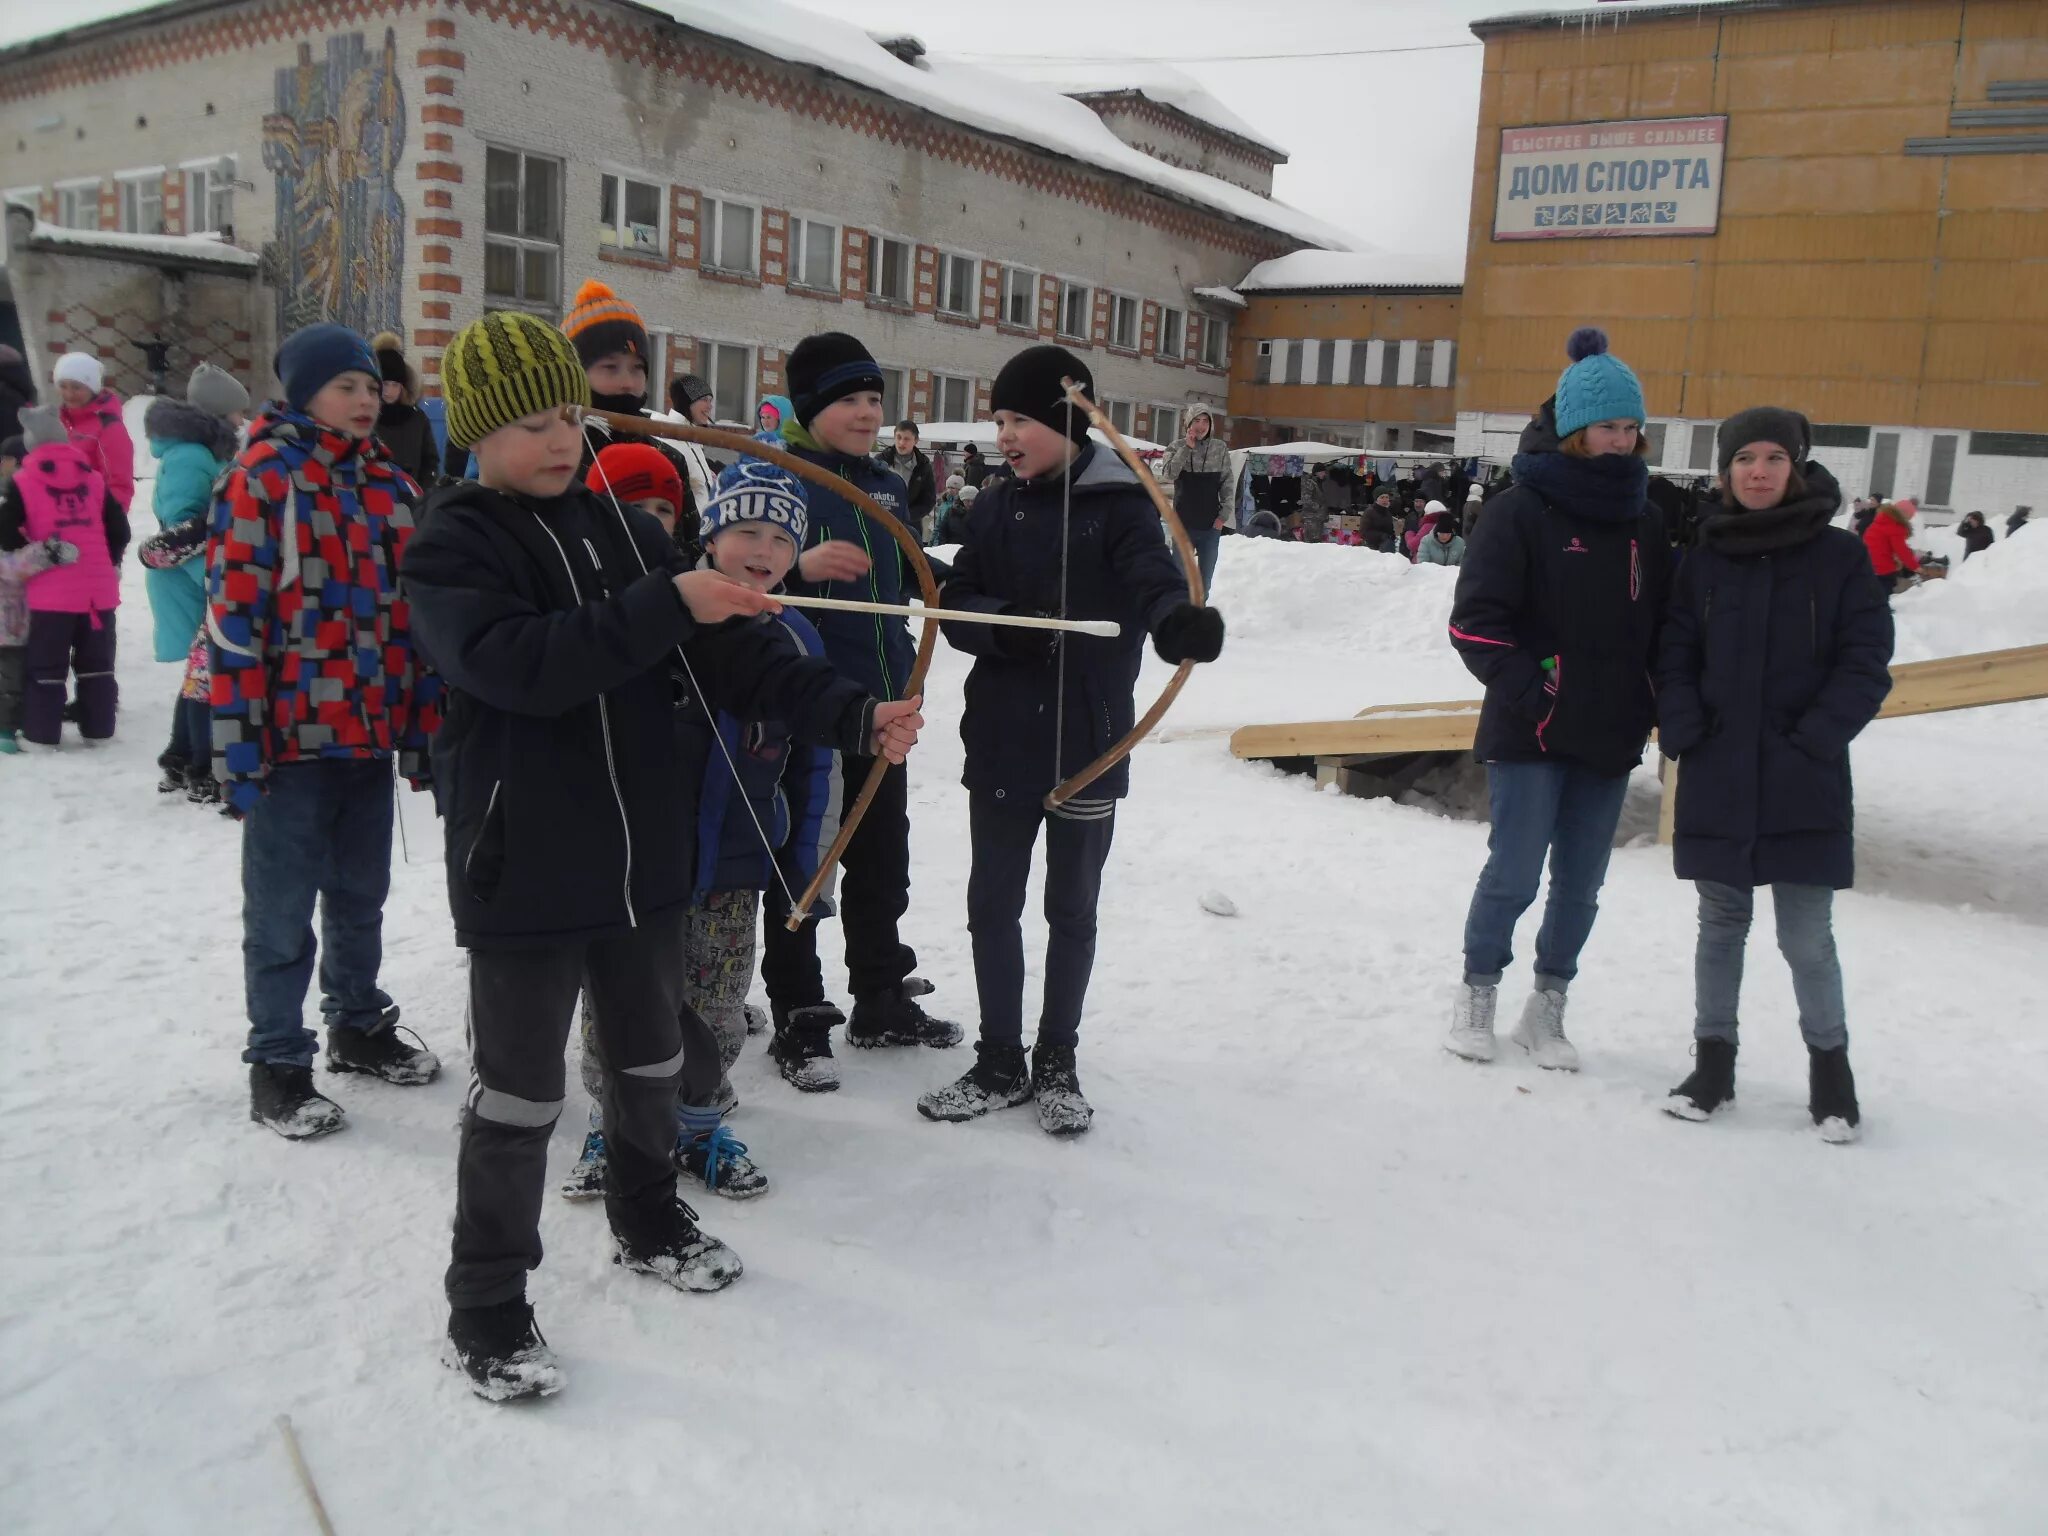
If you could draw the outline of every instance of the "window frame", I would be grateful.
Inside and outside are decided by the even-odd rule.
[[[794,211],[789,214],[787,286],[800,292],[837,295],[841,290],[844,225],[836,220],[829,220],[819,215]],[[813,228],[831,231],[827,243],[830,272],[828,280],[822,285],[812,283],[804,275],[805,260],[810,253],[810,232]]]
[[[600,189],[600,208],[597,225],[600,248],[639,259],[665,259],[669,248],[670,194],[665,182],[646,173],[611,163],[602,163],[598,166]],[[625,232],[628,223],[626,189],[628,183],[652,190],[655,195],[654,243],[645,248],[627,243]],[[607,182],[617,182],[618,198],[613,221],[608,226],[602,216],[603,189]]]
[[[1185,360],[1186,350],[1186,325],[1187,313],[1184,309],[1161,304],[1159,314],[1159,320],[1155,335],[1155,356],[1178,361]],[[1168,316],[1174,317],[1177,322],[1174,344],[1170,350],[1166,344]]]
[[[1063,341],[1077,341],[1085,345],[1091,341],[1093,290],[1092,285],[1074,280],[1058,278],[1055,320],[1055,337]],[[1076,293],[1080,296],[1081,321],[1079,330],[1067,329],[1069,296]]]
[[[715,400],[725,411],[725,419],[745,423],[750,431],[759,405],[758,380],[758,350],[753,343],[713,337],[698,337],[696,341],[697,365],[695,371],[711,385]],[[742,355],[745,385],[740,395],[745,407],[736,411],[721,383],[713,349],[735,350]]]
[[[164,182],[168,167],[158,166],[119,172],[113,177],[117,188],[117,221],[119,232],[159,237],[166,233],[164,198]],[[155,229],[146,229],[139,226],[146,191],[155,207]],[[135,221],[131,223],[131,211]]]
[[[100,177],[74,179],[53,183],[53,189],[58,205],[57,227],[82,231],[100,231]],[[67,201],[75,202],[82,197],[91,210],[92,223],[86,224],[73,222],[67,215]]]
[[[1183,405],[1166,402],[1153,402],[1152,407],[1152,440],[1171,446],[1181,440],[1185,431],[1184,419],[1190,409]],[[1170,413],[1173,419],[1173,429],[1171,433],[1161,431],[1161,413]]]
[[[176,168],[182,178],[184,202],[184,228],[186,234],[208,234],[231,230],[233,225],[233,205],[236,189],[234,182],[239,175],[239,157],[232,153],[180,162]],[[216,183],[214,176],[223,160],[228,163],[233,174],[224,184]],[[215,198],[225,203],[226,218],[215,219],[212,215]],[[198,188],[195,196],[195,176],[198,180]]]
[[[1230,324],[1228,320],[1209,317],[1205,319],[1201,355],[1198,360],[1199,366],[1217,370],[1227,369],[1229,358],[1229,332]]]
[[[761,274],[762,205],[757,201],[716,191],[706,191],[700,194],[700,238],[698,252],[700,270],[759,281]],[[717,258],[723,244],[726,210],[745,207],[751,214],[752,231],[748,246],[749,265],[743,268],[729,266]]]
[[[1032,269],[1005,263],[1000,268],[997,317],[999,325],[1015,330],[1037,333],[1038,284],[1040,273]],[[1022,287],[1026,318],[1022,320],[1010,319],[1013,284]]]
[[[973,420],[976,397],[975,379],[971,376],[934,372],[931,376],[931,420],[945,422],[969,422]],[[964,392],[964,410],[956,415],[946,409],[943,400],[948,385],[959,386]]]
[[[884,380],[882,411],[884,431],[892,429],[897,422],[908,418],[912,389],[912,372],[908,367],[881,363],[877,367]],[[891,386],[893,380],[896,398],[891,402]]]
[[[914,307],[915,283],[916,242],[908,238],[874,229],[863,230],[866,241],[866,266],[864,295],[870,302],[907,310]],[[884,268],[887,247],[900,247],[902,254],[901,267],[902,293],[884,292],[877,286]]]
[[[940,250],[938,255],[934,296],[935,313],[957,319],[978,320],[979,310],[981,259],[965,253]],[[965,272],[965,306],[956,310],[947,304],[949,273]]]
[[[1106,398],[1099,402],[1102,411],[1119,433],[1128,437],[1134,433],[1135,403],[1127,398]]]
[[[486,309],[514,309],[554,319],[560,317],[566,238],[567,163],[563,158],[487,140],[484,233],[484,301]],[[557,172],[554,220],[558,233],[554,241],[524,233],[527,198],[527,173],[529,160],[551,163]],[[489,222],[489,157],[492,152],[514,155],[519,161],[516,194],[518,232],[493,231]],[[545,301],[526,296],[528,256],[540,253],[550,254],[554,261],[553,299]],[[489,287],[489,248],[494,245],[513,251],[517,294],[493,293]]]
[[[1105,346],[1120,352],[1135,353],[1140,350],[1142,331],[1142,301],[1135,296],[1110,289]],[[1129,320],[1129,341],[1119,339],[1119,315],[1127,315]]]

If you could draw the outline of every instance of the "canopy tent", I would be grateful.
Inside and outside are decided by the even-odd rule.
[[[920,445],[929,448],[962,448],[970,442],[978,446],[986,456],[993,453],[996,445],[997,427],[992,421],[920,423]],[[1125,432],[1124,438],[1141,456],[1149,458],[1162,455],[1167,451],[1166,446]],[[1107,446],[1107,438],[1091,426],[1090,431],[1091,440]]]

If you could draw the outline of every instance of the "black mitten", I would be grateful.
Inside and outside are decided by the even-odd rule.
[[[1225,630],[1223,618],[1216,609],[1182,603],[1169,612],[1159,623],[1154,638],[1155,651],[1163,660],[1176,665],[1184,661],[1213,662],[1221,653]]]
[[[1056,653],[1060,631],[993,625],[995,647],[1006,659],[1021,662],[1042,664],[1051,661]],[[1000,611],[1003,616],[1049,617],[1041,611],[1010,604]]]

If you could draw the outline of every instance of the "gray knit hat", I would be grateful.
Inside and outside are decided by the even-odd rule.
[[[186,392],[186,402],[195,408],[221,418],[248,411],[251,402],[247,389],[229,373],[209,363],[200,362],[191,373]]]
[[[1737,412],[1722,423],[1717,432],[1717,463],[1720,474],[1727,473],[1737,452],[1752,442],[1769,442],[1783,447],[1795,466],[1805,461],[1810,453],[1811,429],[1807,416],[1789,409],[1759,405]]]
[[[18,414],[25,448],[31,452],[40,447],[64,443],[69,440],[69,435],[55,406],[28,406],[20,409]]]

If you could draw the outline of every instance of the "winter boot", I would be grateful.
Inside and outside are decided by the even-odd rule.
[[[1474,1062],[1489,1062],[1494,1059],[1497,1046],[1494,1026],[1497,1006],[1498,991],[1497,986],[1460,984],[1455,1000],[1452,1025],[1444,1041],[1444,1048],[1453,1054]]]
[[[1860,1116],[1853,1076],[1845,1045],[1828,1051],[1809,1048],[1810,1074],[1809,1108],[1811,1117],[1823,1141],[1845,1145],[1856,1140]]]
[[[766,1012],[752,1003],[742,1004],[746,1033],[750,1036],[758,1035],[766,1031],[769,1026],[769,1019]]]
[[[279,1064],[257,1063],[250,1066],[251,1105],[249,1118],[288,1139],[314,1139],[342,1129],[346,1122],[342,1107],[315,1091],[310,1067]]]
[[[607,1170],[605,1137],[601,1130],[593,1128],[588,1131],[577,1162],[564,1179],[559,1191],[562,1198],[572,1201],[587,1201],[604,1195]]]
[[[731,1200],[748,1200],[768,1192],[769,1179],[748,1156],[747,1146],[722,1125],[693,1135],[686,1131],[678,1142],[675,1157],[678,1168],[687,1177],[704,1185],[710,1192]]]
[[[189,760],[167,751],[157,757],[157,764],[161,771],[161,777],[157,789],[160,794],[178,793],[187,789],[188,781]]]
[[[832,1092],[840,1086],[840,1077],[832,1053],[830,1033],[845,1017],[834,1004],[823,1003],[789,1010],[776,1009],[774,1033],[767,1048],[767,1055],[777,1063],[784,1079],[802,1092]]]
[[[1041,1043],[1034,1047],[1031,1058],[1031,1075],[1041,1129],[1051,1136],[1064,1137],[1082,1134],[1089,1128],[1093,1112],[1079,1087],[1073,1047],[1056,1047]]]
[[[997,1045],[984,1041],[976,1045],[977,1064],[957,1081],[923,1095],[916,1104],[920,1114],[931,1121],[960,1122],[977,1118],[996,1109],[1018,1106],[1032,1099],[1034,1091],[1029,1065],[1022,1047]],[[1078,1084],[1073,1091],[1078,1100]]]
[[[904,984],[896,987],[856,997],[854,1010],[846,1031],[847,1044],[864,1049],[920,1045],[946,1049],[959,1043],[964,1035],[958,1024],[927,1015]]]
[[[452,1309],[441,1356],[442,1364],[465,1374],[475,1395],[492,1403],[555,1394],[566,1382],[556,1356],[535,1323],[531,1306],[521,1297],[491,1306]]]
[[[708,1292],[724,1289],[744,1272],[739,1258],[724,1243],[699,1231],[694,1210],[679,1199],[672,1199],[649,1214],[624,1219],[616,1206],[611,1206],[616,1249],[614,1262],[634,1271],[655,1276],[678,1290]]]
[[[1663,1107],[1671,1116],[1694,1121],[1705,1121],[1716,1111],[1733,1104],[1735,1097],[1734,1074],[1738,1047],[1734,1042],[1716,1038],[1703,1038],[1696,1041],[1696,1065],[1691,1074],[1669,1095]]]
[[[430,1083],[439,1071],[440,1061],[420,1043],[410,1046],[399,1037],[395,1023],[397,1008],[386,1009],[385,1018],[395,1021],[366,1030],[331,1024],[327,1032],[326,1069],[331,1073],[366,1073],[398,1085],[415,1086]],[[405,1031],[416,1043],[420,1039],[409,1030]]]
[[[1576,1049],[1566,1037],[1561,1026],[1567,996],[1561,991],[1539,988],[1528,999],[1519,1022],[1509,1038],[1529,1053],[1538,1066],[1550,1070],[1577,1072],[1580,1063]]]
[[[185,780],[186,799],[191,803],[204,805],[218,804],[221,799],[221,787],[218,780],[205,770],[195,770],[187,773]]]

